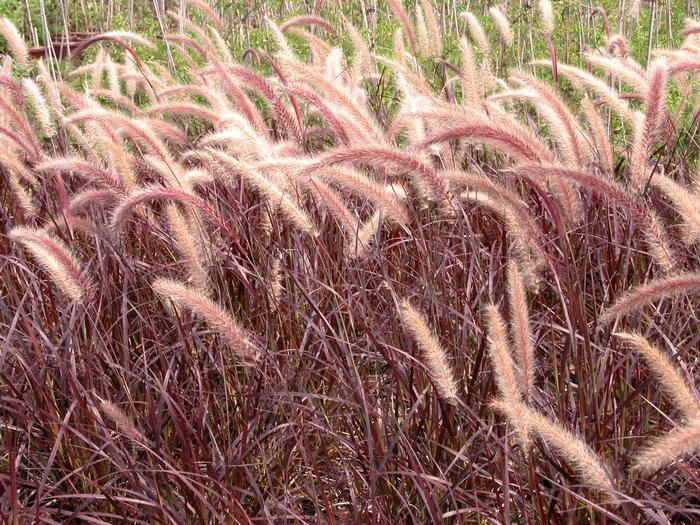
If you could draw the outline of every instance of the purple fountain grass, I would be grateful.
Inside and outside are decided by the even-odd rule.
[[[684,27],[681,33],[684,36],[691,36],[689,35],[700,33],[700,23],[690,18],[686,18],[684,21]]]
[[[347,112],[363,130],[366,135],[365,140],[369,142],[375,141],[382,144],[387,142],[384,131],[380,128],[364,108],[359,105],[346,87],[340,85],[322,73],[296,60],[282,55],[279,59],[282,67],[296,81],[311,85],[325,95],[329,103],[337,106]]]
[[[661,173],[656,173],[651,179],[651,184],[659,188],[672,202],[678,213],[683,219],[683,224],[685,228],[684,237],[686,243],[691,244],[698,242],[700,239],[700,209],[697,205],[697,197],[689,190],[674,181],[669,177]]]
[[[139,56],[133,48],[123,37],[123,33],[115,33],[106,33],[89,38],[81,42],[72,52],[73,58],[79,57],[87,48],[96,43],[103,42],[111,42],[121,47],[128,53],[138,66],[142,68],[143,64]]]
[[[69,201],[69,210],[72,215],[80,212],[92,205],[98,204],[102,207],[110,206],[119,202],[119,197],[113,190],[95,189],[92,188],[73,193]]]
[[[0,74],[0,86],[4,87],[12,96],[12,101],[16,107],[24,109],[26,106],[26,101],[22,83],[10,76],[10,71]]]
[[[84,270],[76,257],[60,239],[44,231],[30,228],[14,228],[9,235],[11,239],[22,244],[36,259],[51,277],[54,282],[63,292],[71,300],[84,304],[90,300],[92,284],[85,274]]]
[[[146,122],[115,112],[94,108],[90,108],[78,112],[71,115],[64,120],[63,125],[67,126],[71,124],[85,122],[96,122],[107,126],[114,125],[119,126],[124,133],[143,144],[148,148],[150,152],[159,156],[162,160],[166,161],[171,158],[169,153],[164,145]]]
[[[650,68],[649,77],[649,87],[645,98],[646,110],[642,123],[635,131],[635,137],[629,161],[632,182],[636,188],[640,189],[644,187],[651,176],[648,172],[647,164],[649,159],[649,150],[655,139],[665,111],[666,86],[668,77],[668,72],[665,63],[657,60]]]
[[[416,2],[415,9],[415,25],[418,43],[418,50],[420,55],[427,57],[433,57],[437,55],[429,38],[429,34],[426,22],[421,5]]]
[[[428,325],[423,315],[407,300],[401,300],[400,309],[401,318],[406,328],[412,335],[422,352],[436,388],[443,399],[452,404],[457,404],[459,388],[446,352],[433,332]]]
[[[320,38],[309,31],[298,27],[294,27],[286,30],[291,34],[306,41],[309,47],[311,54],[311,63],[320,70],[324,70],[326,61],[331,53],[332,53],[333,47]]]
[[[676,429],[671,433],[663,437],[656,440],[650,445],[639,453],[635,459],[634,469],[647,474],[651,473],[673,462],[680,458],[700,452],[700,418],[696,418],[686,425]]]
[[[582,140],[579,128],[573,115],[562,99],[550,86],[530,75],[517,71],[512,71],[508,76],[518,84],[532,89],[536,94],[532,101],[550,125],[550,134],[560,146],[565,157],[566,162],[581,167],[585,158],[583,150],[585,145]]]
[[[334,190],[317,178],[308,176],[308,180],[304,182],[305,186],[311,189],[320,197],[320,199],[339,224],[345,235],[350,245],[355,241],[361,225],[357,217],[345,204],[340,196]]]
[[[199,59],[204,60],[207,58],[208,53],[199,43],[192,38],[186,35],[168,33],[164,35],[164,40],[170,44],[177,44],[181,45],[186,55],[186,50],[189,49],[193,50],[199,57]]]
[[[38,211],[28,191],[28,189],[23,186],[16,172],[12,170],[9,170],[8,177],[8,183],[20,207],[26,216],[30,218],[34,218],[38,216]]]
[[[24,78],[22,83],[27,99],[30,101],[36,118],[44,135],[49,138],[53,137],[56,133],[56,127],[54,124],[49,107],[37,84],[31,79]]]
[[[402,28],[403,33],[408,40],[411,48],[411,52],[415,55],[417,50],[417,43],[414,31],[408,15],[402,6],[400,0],[388,0],[389,7],[400,23]]]
[[[14,141],[30,155],[35,159],[41,158],[41,147],[35,132],[25,116],[23,116],[7,101],[0,97],[0,107],[5,111],[5,115],[13,122],[17,129],[16,133],[7,129],[6,135],[12,137]]]
[[[205,257],[202,251],[203,243],[203,237],[199,232],[196,216],[181,213],[176,205],[172,204],[167,206],[165,211],[170,229],[177,244],[177,248],[184,259],[184,264],[187,269],[190,281],[194,287],[206,295],[210,288],[210,280],[205,267]]]
[[[566,77],[581,91],[589,89],[594,93],[612,109],[621,116],[627,119],[632,119],[632,113],[628,104],[621,98],[619,93],[605,82],[597,77],[580,68],[566,64],[558,63],[557,68],[558,73]],[[537,66],[552,67],[551,61],[541,60],[531,61],[531,65]]]
[[[267,128],[260,112],[255,106],[238,84],[235,77],[221,64],[217,61],[213,61],[213,65],[214,71],[219,77],[223,83],[229,95],[233,97],[239,110],[245,117],[251,126],[259,132],[264,133]]]
[[[269,104],[282,127],[292,133],[298,138],[299,131],[294,117],[289,109],[282,101],[271,82],[263,76],[248,68],[234,64],[227,64],[223,66],[226,73],[231,75],[244,85],[248,89],[252,89],[261,95]],[[204,71],[210,70],[206,67]]]
[[[537,250],[532,248],[537,246],[530,235],[525,233],[526,229],[522,227],[515,214],[508,205],[501,200],[497,200],[480,191],[467,191],[460,194],[461,199],[480,204],[493,211],[499,216],[512,240],[512,259],[517,262],[521,270],[523,283],[530,290],[537,291],[539,287],[539,279],[538,275],[543,261],[536,257]]]
[[[491,146],[495,149],[520,161],[533,161],[542,162],[552,160],[552,155],[544,145],[529,134],[515,128],[479,117],[465,118],[457,117],[453,114],[451,119],[455,124],[441,128],[431,133],[423,140],[416,144],[416,148],[422,149],[438,143],[458,139],[465,139],[470,142],[483,143]],[[425,115],[430,118],[430,112]]]
[[[146,129],[153,131],[160,137],[169,141],[178,146],[184,146],[190,143],[186,132],[174,125],[156,118],[145,118],[141,120]]]
[[[615,172],[613,149],[609,141],[609,137],[599,113],[588,97],[584,97],[581,102],[581,106],[582,112],[590,127],[594,145],[597,150],[598,159],[603,169],[603,173],[609,177],[613,176]]]
[[[169,86],[159,90],[158,94],[161,100],[173,98],[176,101],[189,95],[202,97],[208,102],[215,111],[223,112],[231,108],[225,98],[224,94],[211,86],[203,85],[194,85],[182,84]]]
[[[522,403],[513,403],[506,401],[499,401],[494,403],[495,408],[513,420],[517,420],[549,445],[570,464],[578,473],[584,482],[602,493],[617,499],[619,495],[609,474],[610,468],[604,464],[600,457],[588,445],[575,435],[554,421]]]
[[[489,8],[489,13],[495,25],[499,35],[499,39],[507,46],[513,45],[514,39],[514,34],[510,24],[505,14],[500,6],[494,5]]]
[[[290,221],[294,225],[302,232],[315,237],[318,233],[313,221],[303,209],[295,203],[291,196],[277,186],[276,184],[260,174],[254,169],[221,151],[211,148],[207,148],[206,152],[214,159],[222,164],[227,168],[242,176],[247,182],[251,184],[275,206],[279,207],[282,212]]]
[[[662,387],[672,399],[676,407],[680,409],[685,418],[692,420],[700,418],[700,399],[688,389],[688,378],[682,376],[666,355],[652,345],[640,334],[628,333],[615,333],[617,337],[623,341],[630,344],[639,351],[647,362],[651,370],[657,378]]]
[[[643,69],[636,67],[630,61],[616,57],[608,57],[593,53],[585,53],[586,62],[592,66],[602,69],[614,78],[619,79],[635,90],[638,95],[646,98],[649,88],[649,78],[647,74]]]
[[[133,115],[138,113],[139,111],[138,107],[132,102],[130,98],[119,93],[115,93],[114,91],[105,89],[92,89],[90,92],[90,96],[94,98],[102,97],[110,100],[113,105]]]
[[[341,15],[346,33],[352,42],[355,53],[353,59],[351,76],[356,84],[361,85],[362,81],[372,76],[376,71],[374,64],[374,60],[365,40],[358,30],[348,19]]]
[[[539,10],[543,28],[548,33],[552,33],[555,27],[553,9],[552,4],[550,0],[539,0],[538,5]]]
[[[505,206],[515,216],[522,231],[526,233],[525,238],[521,240],[527,245],[544,261],[550,260],[543,247],[547,244],[546,237],[531,215],[526,205],[519,196],[501,185],[495,183],[486,177],[464,172],[449,172],[445,175],[454,183],[464,184],[486,195]]]
[[[460,15],[466,22],[469,29],[469,33],[472,38],[479,48],[484,57],[488,57],[490,54],[490,44],[482,25],[478,20],[475,15],[468,11],[466,11]]]
[[[102,412],[107,418],[114,422],[118,430],[134,442],[143,445],[147,445],[149,442],[144,436],[136,427],[129,417],[118,407],[109,401],[101,400],[99,404]]]
[[[409,224],[411,220],[407,210],[399,199],[405,197],[405,193],[397,195],[389,188],[383,186],[368,176],[357,171],[337,166],[332,166],[318,171],[318,176],[326,182],[340,187],[360,197],[365,198],[384,211],[388,217],[405,226]]]
[[[636,287],[626,294],[619,298],[602,312],[598,319],[599,326],[605,326],[619,317],[630,313],[662,299],[675,297],[685,294],[694,294],[700,292],[700,273],[684,273],[658,279],[641,286]]]
[[[206,49],[199,47],[204,50],[204,54],[203,58],[214,61],[218,59],[217,47],[210,37],[208,32],[185,16],[182,16],[178,13],[169,9],[166,14],[174,20],[185,30],[189,31],[195,35],[199,43],[204,45]]]
[[[622,334],[617,335],[640,350],[649,364],[652,370],[674,401],[688,419],[686,424],[677,428],[670,434],[657,440],[643,450],[635,459],[634,469],[638,470],[644,473],[650,473],[686,455],[698,452],[700,440],[700,400],[686,388],[686,378],[680,376],[676,369],[669,361],[667,357],[651,345],[639,334]]]
[[[420,5],[425,21],[428,34],[428,39],[434,55],[439,57],[442,53],[442,39],[438,21],[432,4],[429,0],[420,0]]]
[[[26,66],[29,57],[28,50],[24,40],[19,33],[15,25],[7,18],[2,18],[0,21],[0,33],[4,38],[13,55],[14,59],[22,66]]]
[[[523,280],[521,273],[516,263],[511,261],[508,266],[508,298],[512,338],[515,351],[515,356],[518,366],[520,378],[519,382],[524,396],[527,401],[532,395],[534,387],[535,371],[535,359],[529,313]]]
[[[158,294],[178,305],[186,308],[203,319],[220,333],[231,347],[246,361],[256,361],[260,355],[260,350],[252,339],[233,317],[220,306],[205,296],[198,290],[169,279],[160,278],[153,282],[153,288]]]
[[[139,205],[148,201],[159,200],[174,201],[194,207],[210,219],[233,244],[237,247],[241,254],[247,253],[241,244],[239,236],[229,227],[224,218],[203,199],[192,193],[178,189],[157,185],[151,185],[134,192],[120,202],[113,214],[110,223],[110,229],[115,232],[120,231],[134,208]]]
[[[499,392],[500,398],[509,403],[521,402],[523,393],[522,384],[518,377],[522,373],[516,370],[508,339],[506,325],[497,306],[489,303],[486,307],[486,322],[489,332],[489,351],[494,369],[494,376]]]
[[[285,87],[285,90],[291,94],[307,101],[317,109],[324,119],[333,129],[342,143],[347,146],[351,145],[346,130],[345,125],[320,97],[311,90],[299,85],[293,84]]]
[[[0,232],[0,412],[3,473],[0,512],[7,522],[251,523],[255,520],[344,523],[690,523],[695,521],[699,427],[697,294],[699,231],[695,90],[700,69],[697,22],[688,22],[681,48],[654,50],[626,43],[633,27],[623,14],[581,4],[575,9],[591,32],[565,27],[578,19],[548,0],[524,7],[475,4],[463,15],[429,1],[369,3],[361,11],[318,0],[306,7],[287,2],[288,21],[274,19],[279,9],[247,13],[233,26],[237,11],[212,0],[182,0],[166,13],[154,4],[165,51],[131,32],[92,33],[69,8],[67,36],[29,50],[16,31],[0,21],[0,104]],[[638,6],[663,28],[677,35],[678,5],[665,12],[652,3]],[[139,8],[128,17],[135,32],[152,18]],[[111,19],[100,7],[85,18],[94,28]],[[530,59],[554,73],[539,75],[522,65]],[[655,60],[648,69],[635,59],[645,49]],[[639,329],[611,337],[606,325]],[[61,57],[77,48],[91,51],[68,61]],[[26,15],[21,31],[35,31]],[[579,65],[559,64],[558,54]]]
[[[37,177],[24,163],[17,155],[10,150],[6,149],[4,150],[0,150],[0,166],[4,166],[9,171],[14,173],[26,183],[34,187],[38,187],[39,183],[39,179]]]
[[[221,122],[222,116],[219,112],[199,104],[188,102],[165,102],[153,105],[141,111],[141,114],[150,116],[154,115],[173,114],[177,114],[201,119],[210,122],[216,126]]]
[[[74,173],[79,174],[89,180],[97,181],[102,185],[114,191],[115,195],[123,196],[127,196],[127,190],[121,182],[107,171],[100,167],[93,164],[88,161],[78,157],[66,157],[62,158],[47,159],[33,168],[37,171],[55,171]]]
[[[483,83],[479,77],[480,73],[478,70],[474,57],[471,45],[465,36],[460,39],[460,51],[461,57],[459,74],[462,87],[462,94],[464,99],[464,103],[475,106],[482,103],[483,99]]]
[[[279,25],[279,29],[283,32],[291,28],[302,25],[307,26],[313,26],[318,27],[329,33],[334,34],[336,33],[335,28],[326,20],[317,16],[311,15],[302,15],[287,20],[283,23]]]
[[[190,6],[203,13],[207,16],[208,21],[214,23],[219,30],[225,30],[225,26],[224,23],[214,8],[203,0],[186,0],[186,3]]]
[[[330,166],[343,163],[362,163],[384,169],[394,167],[400,167],[426,184],[443,203],[449,206],[452,200],[451,194],[444,178],[416,156],[401,150],[378,146],[362,146],[358,147],[342,148],[324,154],[305,168],[308,173]]]
[[[641,206],[637,199],[621,186],[615,182],[586,172],[565,168],[559,165],[531,164],[521,164],[515,169],[515,173],[527,177],[558,177],[579,184],[607,197],[620,206],[626,209],[643,228],[651,251],[651,255],[664,271],[672,271],[677,265],[675,253],[671,246],[667,233],[654,212]]]

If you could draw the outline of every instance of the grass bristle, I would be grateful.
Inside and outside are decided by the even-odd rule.
[[[670,524],[698,522],[700,475],[700,205],[699,86],[700,27],[693,2],[438,2],[434,0],[339,2],[230,2],[217,0],[58,2],[0,0],[0,499],[0,525],[39,523],[151,524],[356,523]]]

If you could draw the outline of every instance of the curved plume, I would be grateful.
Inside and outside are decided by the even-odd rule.
[[[290,196],[276,185],[253,169],[227,154],[213,148],[207,148],[207,152],[212,158],[240,175],[255,188],[274,205],[278,207],[294,226],[302,232],[314,236],[318,234],[313,222],[306,212],[292,200]]]
[[[405,226],[410,223],[410,218],[405,207],[400,201],[402,196],[392,193],[393,188],[386,188],[368,176],[353,170],[336,167],[329,167],[318,171],[318,176],[327,183],[333,184],[360,197],[365,198],[384,211],[386,215],[398,223]]]
[[[683,218],[686,231],[684,237],[687,244],[694,244],[700,240],[700,207],[698,207],[697,198],[695,194],[662,173],[657,173],[651,179],[651,184],[657,187],[671,200],[679,215]]]
[[[685,294],[695,294],[700,292],[700,273],[691,273],[687,274],[674,275],[656,280],[635,288],[620,298],[612,305],[603,311],[598,321],[600,326],[604,326],[620,316],[628,314],[661,299],[675,297]]]
[[[591,129],[592,136],[600,163],[606,176],[612,177],[615,172],[613,152],[607,131],[598,111],[588,97],[584,97],[581,102],[582,112],[588,122]]]
[[[681,427],[664,437],[658,439],[640,453],[635,459],[634,469],[644,473],[652,473],[662,467],[666,466],[679,458],[700,452],[700,418],[697,418],[685,426]]]
[[[12,240],[22,243],[28,251],[32,253],[37,260],[51,277],[56,285],[71,299],[80,303],[86,303],[91,297],[91,284],[89,280],[81,269],[77,258],[61,240],[42,230],[27,228],[14,228],[9,235]]]
[[[670,271],[677,265],[675,255],[665,230],[655,213],[651,210],[640,205],[635,197],[622,187],[613,181],[581,171],[568,169],[559,165],[523,164],[515,167],[515,173],[524,176],[548,177],[561,178],[581,185],[609,198],[618,205],[628,210],[633,217],[643,227],[652,256],[657,263],[666,271]]]
[[[422,149],[435,144],[455,139],[464,139],[470,142],[481,143],[491,146],[496,150],[508,155],[520,161],[534,161],[541,162],[552,160],[552,155],[543,144],[528,133],[522,133],[520,129],[491,121],[483,117],[475,117],[471,118],[453,115],[451,120],[456,123],[451,126],[445,126],[427,135],[425,139],[416,144],[415,148]],[[431,113],[426,113],[426,117],[431,117]]]
[[[41,130],[45,136],[51,138],[56,134],[56,130],[49,107],[44,96],[41,92],[37,84],[33,80],[25,78],[22,82],[25,94],[31,103],[36,118],[40,125]]]
[[[522,402],[514,403],[506,400],[493,402],[493,406],[500,412],[506,415],[510,420],[523,426],[539,437],[551,447],[575,469],[583,481],[595,489],[617,499],[617,491],[608,473],[610,469],[606,467],[599,455],[583,440],[548,417],[529,407]]]
[[[237,234],[231,230],[222,217],[201,198],[194,194],[178,189],[163,186],[153,185],[132,193],[120,203],[114,211],[109,227],[115,232],[119,231],[131,212],[133,208],[145,202],[156,200],[176,201],[196,208],[212,221],[236,246],[241,252],[245,253]]]
[[[160,295],[179,306],[186,308],[202,319],[219,333],[226,341],[243,359],[255,361],[260,356],[260,351],[247,333],[224,308],[208,298],[200,291],[172,280],[162,278],[156,280],[153,284],[153,289]]]
[[[583,91],[588,88],[599,97],[615,111],[621,116],[628,119],[632,119],[632,112],[628,104],[620,97],[619,93],[612,88],[605,82],[584,70],[570,65],[558,63],[557,70],[559,74],[566,77],[576,86],[579,91]],[[547,60],[536,60],[531,62],[532,65],[552,68],[552,62]]]
[[[287,20],[278,27],[283,32],[291,28],[302,25],[307,26],[316,26],[332,34],[336,33],[335,29],[329,22],[318,16],[306,15],[302,15]]]
[[[494,376],[499,392],[500,398],[509,403],[516,403],[522,401],[522,385],[518,378],[519,373],[516,369],[508,340],[506,326],[497,306],[490,304],[486,306],[486,323],[488,327],[489,351],[494,369]]]
[[[512,71],[510,76],[515,82],[534,91],[536,96],[530,99],[546,121],[550,127],[550,134],[560,146],[567,161],[581,166],[585,158],[583,150],[585,146],[581,138],[580,131],[575,118],[566,104],[558,94],[548,85],[531,75],[518,71]]]
[[[128,193],[122,183],[105,170],[79,157],[66,157],[60,158],[48,159],[33,168],[38,171],[48,171],[73,172],[81,175],[89,180],[97,181],[104,186],[113,190],[116,194],[124,196]]]
[[[350,162],[360,162],[381,168],[397,166],[407,170],[410,174],[415,176],[430,187],[437,197],[447,204],[451,202],[452,198],[445,180],[430,167],[417,157],[396,149],[366,146],[367,147],[348,148],[335,150],[321,156],[316,161],[312,162],[306,170],[312,171],[339,163]]]
[[[631,87],[640,95],[644,97],[647,93],[649,88],[649,79],[647,73],[640,67],[634,67],[633,63],[627,59],[614,58],[602,56],[594,53],[585,53],[587,63],[594,67],[599,67],[615,78],[619,79]]]
[[[111,42],[123,48],[133,59],[140,68],[144,68],[144,65],[136,52],[124,38],[126,34],[131,35],[130,33],[114,32],[110,33],[106,33],[89,38],[80,43],[72,52],[72,57],[75,61],[87,48],[96,43],[106,41]],[[138,37],[137,37],[137,40],[145,40]]]
[[[428,35],[428,40],[433,53],[437,56],[442,55],[442,38],[439,25],[431,2],[428,0],[420,0],[421,11],[422,11],[425,22]]]
[[[618,333],[614,335],[637,349],[647,362],[651,370],[658,380],[662,387],[672,399],[676,407],[681,410],[685,418],[692,419],[700,419],[700,400],[688,389],[688,377],[683,377],[667,356],[651,344],[641,334],[627,333]]]

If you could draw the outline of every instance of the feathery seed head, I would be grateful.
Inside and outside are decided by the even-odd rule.
[[[84,273],[77,258],[61,240],[49,233],[43,230],[22,227],[11,230],[9,235],[12,240],[19,242],[30,252],[47,272],[58,287],[71,299],[80,303],[84,303],[90,299],[91,291],[91,284]]]
[[[424,317],[407,299],[400,301],[400,314],[405,327],[412,335],[417,345],[422,352],[438,392],[443,399],[453,404],[457,402],[459,389],[448,356]]]

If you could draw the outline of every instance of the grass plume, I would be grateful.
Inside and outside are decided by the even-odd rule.
[[[446,401],[452,404],[457,404],[459,388],[447,354],[438,340],[436,335],[430,328],[425,318],[409,301],[404,299],[400,304],[400,314],[405,327],[411,334],[422,353],[434,383],[441,397]]]

